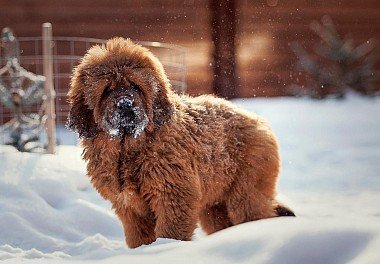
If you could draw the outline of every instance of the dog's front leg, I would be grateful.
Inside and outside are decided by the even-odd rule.
[[[190,186],[186,187],[182,186],[176,186],[166,183],[164,188],[151,199],[151,205],[156,217],[156,223],[155,232],[157,237],[170,238],[187,241],[191,239],[197,224],[199,209],[199,198],[200,196],[195,188],[191,189]]]
[[[154,213],[150,211],[147,204],[140,198],[136,197],[128,200],[128,202],[126,201],[127,197],[123,197],[124,194],[120,194],[117,204],[114,204],[115,211],[123,225],[126,241],[127,245],[131,248],[135,248],[145,244],[150,244],[156,240],[155,229],[155,220]]]

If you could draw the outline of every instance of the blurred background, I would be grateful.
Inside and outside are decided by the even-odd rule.
[[[115,36],[119,36],[138,41],[152,49],[163,62],[175,89],[193,95],[212,93],[228,98],[295,96],[309,96],[320,99],[330,96],[343,97],[347,88],[368,95],[377,95],[380,88],[378,71],[380,67],[378,41],[380,37],[380,2],[376,0],[319,1],[299,0],[262,0],[258,1],[246,0],[186,0],[182,1],[172,0],[161,1],[149,0],[129,1],[107,0],[69,0],[65,1],[23,0],[14,1],[0,0],[0,28],[10,27],[18,39],[20,63],[25,69],[37,74],[42,74],[41,24],[46,22],[52,23],[54,41],[54,80],[56,93],[57,124],[63,124],[66,120],[68,108],[65,97],[68,87],[72,69],[89,46]],[[0,105],[1,124],[11,119],[10,110]],[[5,64],[4,54],[1,55],[1,67]]]

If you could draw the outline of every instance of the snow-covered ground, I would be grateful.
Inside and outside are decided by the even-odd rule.
[[[363,98],[351,95],[347,100],[338,101],[334,100],[318,101],[291,98],[235,100],[235,103],[249,110],[254,111],[268,119],[279,139],[283,161],[283,166],[279,189],[283,201],[296,211],[297,218],[280,218],[252,222],[230,228],[207,237],[198,229],[193,242],[186,242],[164,239],[160,239],[151,245],[132,250],[125,247],[122,227],[111,210],[109,203],[101,199],[91,186],[85,174],[85,163],[80,159],[81,149],[74,146],[60,146],[57,155],[47,155],[19,153],[8,147],[0,146],[0,259],[8,263],[28,262],[33,263],[169,263],[324,263],[380,263],[380,100]]]

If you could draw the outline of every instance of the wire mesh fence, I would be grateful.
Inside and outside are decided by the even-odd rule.
[[[74,37],[53,37],[53,56],[54,86],[56,94],[55,106],[56,110],[57,137],[58,143],[67,144],[72,144],[77,142],[76,136],[68,131],[64,128],[69,110],[66,96],[69,86],[72,70],[79,62],[80,59],[91,46],[98,44],[104,44],[106,40],[101,39]],[[173,89],[180,94],[186,91],[186,66],[185,61],[186,51],[183,47],[175,45],[156,42],[136,42],[150,49],[161,61],[171,82]],[[42,37],[18,37],[19,59],[20,65],[28,71],[41,75],[43,75]],[[0,126],[8,121],[12,118],[12,112],[0,103]],[[41,106],[37,105],[23,107],[23,112],[37,112]],[[0,68],[5,65],[6,61],[0,50]],[[0,132],[0,143],[4,143],[4,137]],[[6,77],[3,76],[3,81],[7,83]]]

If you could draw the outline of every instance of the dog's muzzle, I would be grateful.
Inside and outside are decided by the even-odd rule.
[[[123,97],[119,98],[115,101],[116,109],[112,110],[107,108],[105,117],[103,120],[103,125],[105,129],[112,138],[120,138],[125,135],[129,135],[135,138],[139,136],[143,131],[148,123],[148,119],[145,111],[139,107],[135,105],[133,98],[128,97]]]
[[[134,110],[133,107],[133,100],[129,98],[125,97],[124,97],[119,100],[118,101],[116,104],[118,111],[120,111],[121,115],[126,118],[132,120],[135,116]]]

